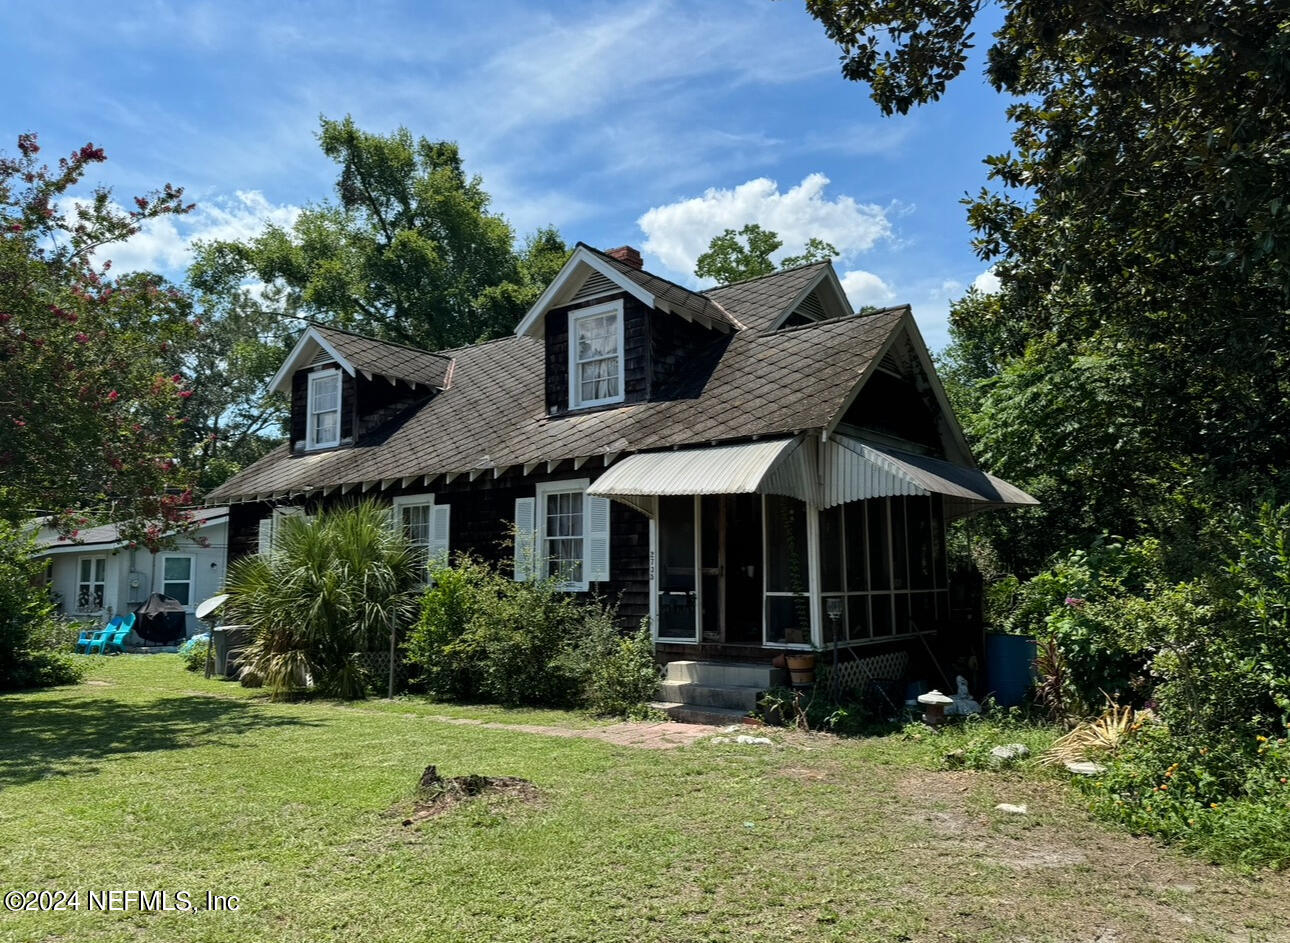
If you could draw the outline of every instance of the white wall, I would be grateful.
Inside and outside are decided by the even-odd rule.
[[[51,562],[50,584],[60,598],[60,610],[72,618],[88,622],[103,623],[115,615],[133,611],[154,592],[163,592],[163,558],[171,553],[193,556],[193,589],[188,607],[187,628],[189,636],[205,630],[192,613],[197,603],[220,592],[225,578],[227,561],[227,522],[222,522],[202,529],[195,536],[205,537],[210,546],[202,547],[190,536],[178,538],[174,549],[165,550],[155,555],[142,548],[105,550],[85,546],[48,555]],[[103,611],[91,613],[75,612],[79,562],[85,556],[106,556],[106,580]]]

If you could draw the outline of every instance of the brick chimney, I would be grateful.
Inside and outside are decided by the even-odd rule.
[[[639,270],[643,268],[643,263],[642,258],[638,250],[630,246],[623,246],[607,250],[605,254],[627,265]]]

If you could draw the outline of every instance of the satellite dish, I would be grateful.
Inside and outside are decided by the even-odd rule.
[[[220,594],[205,600],[198,605],[195,610],[195,615],[198,620],[205,620],[216,612],[229,598],[229,594]]]

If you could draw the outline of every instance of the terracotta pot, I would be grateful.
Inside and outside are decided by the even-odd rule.
[[[813,684],[814,680],[815,654],[798,655],[790,654],[785,657],[790,674],[791,682],[794,686],[803,686]]]
[[[783,653],[775,655],[772,661],[772,667],[778,669],[782,669],[786,667],[786,659]]]

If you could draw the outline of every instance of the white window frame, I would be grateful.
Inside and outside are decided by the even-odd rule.
[[[620,299],[609,302],[570,311],[568,325],[569,409],[585,408],[623,402],[625,397],[624,306]],[[577,356],[577,326],[580,321],[612,314],[616,317],[617,337],[618,393],[612,397],[584,400],[580,398],[581,381],[579,375],[580,362]]]
[[[166,584],[171,583],[188,583],[188,601],[184,607],[186,611],[194,611],[196,595],[195,589],[197,566],[197,558],[194,554],[174,553],[162,553],[159,558],[159,577],[160,591],[164,594],[169,595],[166,591]],[[165,565],[167,560],[173,558],[189,560],[189,578],[185,580],[167,580]]]
[[[313,450],[334,447],[341,443],[341,423],[343,404],[343,381],[340,368],[317,370],[308,375],[306,412],[305,450]],[[326,441],[315,441],[314,433],[315,429],[315,386],[320,380],[335,377],[337,385],[337,395],[335,435],[334,439]]]
[[[396,533],[403,534],[402,512],[405,508],[418,507],[427,507],[427,523],[426,540],[424,544],[409,542],[412,546],[423,547],[427,563],[421,581],[423,585],[429,585],[430,581],[429,569],[434,538],[435,495],[430,492],[421,494],[396,496],[392,500],[392,514],[391,525]]]
[[[108,605],[106,593],[107,583],[107,556],[102,554],[81,555],[76,558],[75,585],[73,600],[73,611],[80,613],[95,613],[105,611]],[[88,605],[82,609],[80,603],[81,589],[84,585],[91,587],[89,598],[93,599],[93,587],[98,586],[100,590],[101,605],[96,608]],[[83,561],[91,561],[90,582],[83,582],[81,577]],[[103,568],[103,580],[94,580],[94,561],[101,561]]]
[[[578,493],[582,502],[582,532],[578,538],[582,543],[582,579],[578,581],[565,581],[558,584],[558,588],[567,592],[586,592],[589,588],[588,576],[590,565],[588,557],[589,525],[589,511],[586,492],[591,480],[584,478],[540,483],[535,486],[535,550],[534,557],[538,565],[537,575],[541,578],[547,578],[549,559],[546,552],[547,543],[546,526],[547,521],[546,498],[553,494]],[[554,539],[570,539],[566,537]]]

